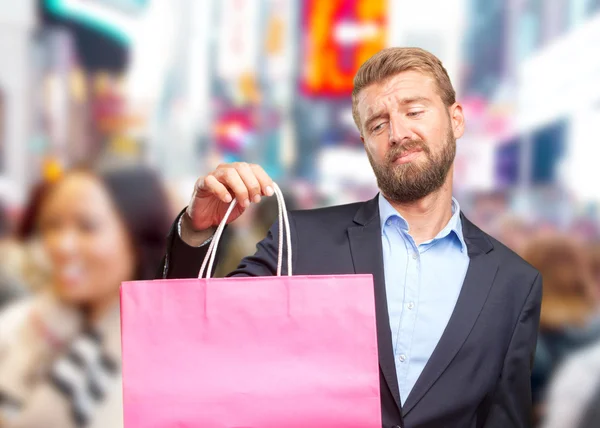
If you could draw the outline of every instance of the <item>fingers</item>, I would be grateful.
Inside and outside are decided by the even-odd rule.
[[[235,168],[230,167],[228,168],[217,169],[213,174],[221,183],[227,187],[231,195],[236,198],[241,207],[247,207],[250,205],[249,192],[244,182]]]
[[[255,203],[259,203],[261,199],[261,195],[262,191],[261,186],[254,172],[248,164],[242,163],[240,164],[236,164],[235,168],[246,187],[247,192],[249,201],[251,201]]]
[[[263,195],[270,196],[274,194],[273,182],[271,178],[267,174],[261,166],[255,164],[251,164],[250,167],[254,173],[255,176],[260,184]]]
[[[225,203],[229,203],[232,201],[232,197],[230,193],[226,187],[213,175],[209,175],[200,180],[199,187],[201,191],[210,193],[216,195],[221,201]]]
[[[221,165],[214,171],[202,179],[198,181],[197,188],[200,194],[212,194],[216,196],[223,202],[227,203],[231,202],[232,198],[236,198],[239,204],[243,207],[248,207],[251,202],[259,203],[262,195],[272,196],[274,193],[272,180],[261,167],[257,165],[240,162],[241,163],[225,164]]]

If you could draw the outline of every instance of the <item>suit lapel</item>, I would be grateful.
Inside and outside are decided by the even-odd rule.
[[[494,248],[486,235],[461,215],[464,236],[470,260],[465,279],[454,310],[439,342],[424,369],[410,393],[402,409],[404,416],[408,414],[423,397],[447,368],[461,348],[474,326],[487,298],[498,269],[498,262],[488,253]]]
[[[401,408],[401,403],[394,361],[386,295],[381,236],[378,202],[377,196],[361,206],[354,220],[357,225],[348,228],[348,233],[355,273],[359,274],[364,273],[373,275],[374,283],[379,362],[381,370],[386,381],[399,408]]]

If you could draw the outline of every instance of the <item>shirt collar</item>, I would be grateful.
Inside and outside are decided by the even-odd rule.
[[[448,223],[437,235],[434,239],[429,242],[444,238],[452,233],[458,238],[461,247],[461,251],[466,251],[467,247],[464,238],[462,228],[462,222],[460,216],[460,206],[457,200],[452,196],[452,216]],[[397,221],[397,226],[408,233],[409,227],[406,221],[380,192],[378,199],[380,218],[381,230],[382,236],[386,226],[390,226],[386,223],[390,220],[390,222]]]

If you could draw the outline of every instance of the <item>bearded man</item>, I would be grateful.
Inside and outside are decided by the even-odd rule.
[[[383,428],[522,428],[531,427],[531,397],[530,376],[539,322],[542,288],[541,274],[510,250],[478,228],[462,214],[458,201],[453,198],[453,168],[457,140],[464,134],[465,120],[448,75],[440,60],[425,50],[410,48],[386,48],[363,63],[354,79],[353,116],[381,191],[370,201],[290,213],[295,275],[372,274],[374,279]],[[197,181],[189,206],[180,214],[171,232],[168,249],[161,271],[165,278],[196,277],[211,237],[234,197],[238,203],[229,220],[234,221],[250,204],[273,194],[273,182],[260,166],[245,163],[225,164]],[[256,254],[243,260],[231,276],[268,276],[276,273],[278,225],[258,244]]]

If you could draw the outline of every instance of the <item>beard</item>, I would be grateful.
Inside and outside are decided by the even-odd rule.
[[[383,163],[377,163],[367,149],[367,155],[374,171],[380,191],[387,199],[400,203],[409,203],[419,200],[441,188],[445,182],[456,155],[456,142],[450,126],[442,149],[438,154],[433,154],[423,140],[411,140],[401,145],[396,145],[390,148]],[[404,154],[419,148],[427,158],[427,162],[422,164],[415,161],[397,165],[395,161]]]

